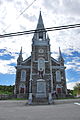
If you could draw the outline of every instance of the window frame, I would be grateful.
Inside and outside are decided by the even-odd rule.
[[[26,81],[26,70],[21,70],[21,81]],[[23,73],[24,72],[24,74]],[[24,76],[25,75],[25,76]]]
[[[45,59],[43,58],[39,58],[38,61],[38,71],[43,71],[45,72]],[[43,60],[43,65],[41,66],[40,67],[41,63],[40,65],[40,60]],[[41,69],[42,69],[43,70],[41,70]]]
[[[56,82],[61,82],[61,74],[60,70],[57,70],[56,73]]]

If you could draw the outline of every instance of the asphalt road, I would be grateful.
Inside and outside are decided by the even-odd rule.
[[[50,105],[49,105],[29,106],[25,105],[26,102],[23,103],[25,104],[16,104],[16,102],[12,103],[14,102],[8,102],[10,101],[6,102],[6,101],[4,102],[0,101],[0,120],[80,120],[80,104],[69,103],[67,104]]]

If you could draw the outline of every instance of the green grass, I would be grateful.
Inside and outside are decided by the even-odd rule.
[[[12,92],[4,91],[0,91],[1,96],[2,95],[7,94],[8,95],[12,95]]]
[[[27,98],[10,98],[12,99],[7,99],[10,100],[27,100]]]

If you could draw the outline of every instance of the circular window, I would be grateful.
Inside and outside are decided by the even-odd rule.
[[[45,51],[43,49],[39,49],[39,53],[43,53]]]

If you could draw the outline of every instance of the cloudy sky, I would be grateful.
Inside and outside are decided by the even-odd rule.
[[[50,27],[66,25],[75,24],[80,24],[80,0],[0,0],[0,34],[22,31],[34,29],[36,28],[40,10],[42,11],[42,15],[45,27],[45,28]],[[62,54],[65,60],[66,72],[67,87],[70,89],[72,89],[76,82],[80,82],[80,28],[74,28],[76,29],[71,29],[59,31],[56,31],[48,32],[50,40],[52,56],[56,59],[57,59],[58,55],[59,47],[61,48]],[[13,85],[15,82],[15,73],[16,73],[15,69],[17,58],[19,54],[22,45],[23,51],[23,58],[25,59],[30,56],[31,52],[31,46],[32,38],[33,34],[31,35],[27,35],[14,37],[4,38],[0,38],[0,85]]]

